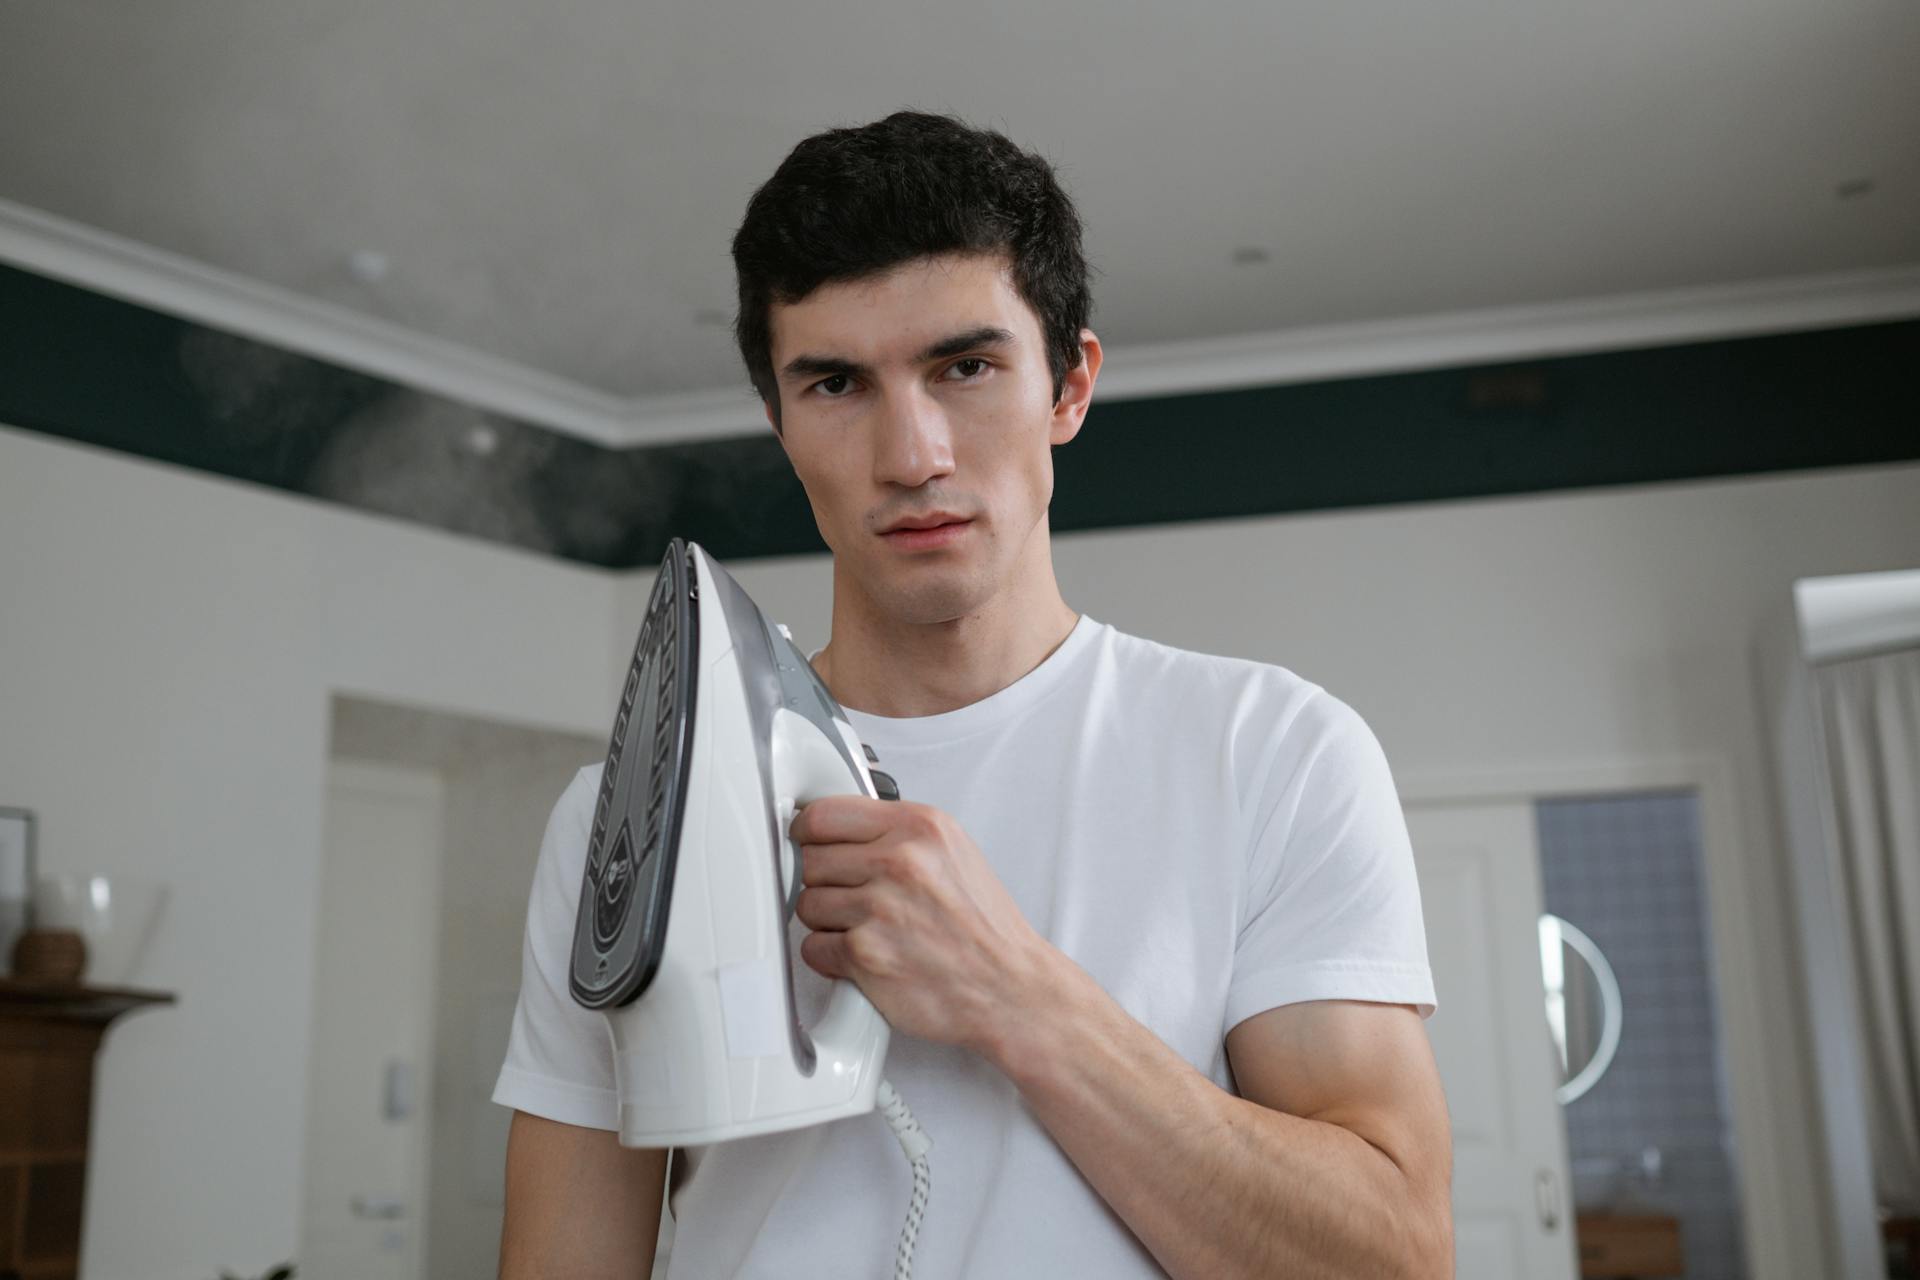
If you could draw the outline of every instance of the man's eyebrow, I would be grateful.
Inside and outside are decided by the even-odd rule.
[[[1012,345],[1015,336],[1009,331],[995,326],[983,325],[940,340],[926,348],[916,357],[916,363],[923,363],[951,357],[973,349]]]
[[[784,380],[808,377],[829,377],[839,375],[863,378],[869,371],[866,366],[842,357],[803,354],[795,357],[782,367],[781,376]]]
[[[970,350],[1011,345],[1016,339],[1010,331],[996,326],[983,325],[942,338],[924,349],[914,357],[915,363],[924,363],[951,357]],[[787,362],[780,371],[783,378],[848,376],[865,377],[871,373],[869,367],[844,357],[824,355],[802,354]]]

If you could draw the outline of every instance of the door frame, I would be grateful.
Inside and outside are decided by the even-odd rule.
[[[1662,790],[1693,790],[1697,799],[1710,943],[1710,976],[1715,994],[1716,1024],[1727,1081],[1735,1140],[1734,1160],[1749,1274],[1756,1280],[1791,1280],[1800,1274],[1797,1260],[1806,1248],[1789,1227],[1806,1213],[1797,1211],[1783,1180],[1774,1115],[1778,1096],[1755,962],[1758,949],[1753,917],[1753,870],[1742,855],[1731,764],[1715,754],[1688,754],[1570,764],[1463,770],[1413,770],[1396,780],[1403,805],[1550,799]]]

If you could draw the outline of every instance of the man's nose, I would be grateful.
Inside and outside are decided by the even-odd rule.
[[[950,424],[943,406],[923,388],[916,385],[888,396],[877,432],[874,454],[875,478],[882,483],[917,488],[954,470]]]

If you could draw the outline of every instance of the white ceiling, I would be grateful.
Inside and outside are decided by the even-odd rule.
[[[913,105],[992,125],[1055,160],[1088,225],[1098,329],[1111,349],[1920,264],[1920,7],[1902,0],[1745,0],[1569,5],[1523,0],[1068,5],[1061,0],[703,4],[186,0],[157,3],[11,0],[0,7],[0,200],[217,269],[206,279],[260,282],[269,304],[325,303],[308,316],[379,320],[365,331],[550,375],[543,385],[587,398],[657,397],[744,385],[729,335],[733,290],[728,244],[749,193],[806,133]],[[384,279],[357,280],[348,263],[357,250],[386,255]],[[1235,264],[1240,247],[1265,249],[1264,264]]]

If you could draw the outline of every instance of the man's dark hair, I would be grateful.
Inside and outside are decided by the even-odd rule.
[[[1081,362],[1080,332],[1087,325],[1091,304],[1080,219],[1046,159],[1022,150],[998,132],[975,129],[952,117],[903,110],[866,126],[828,130],[801,141],[751,199],[732,246],[739,287],[735,335],[754,387],[779,423],[779,400],[771,353],[771,306],[799,302],[823,284],[870,277],[912,260],[936,254],[1005,252],[1011,260],[1013,285],[1039,318],[1056,404],[1067,372]]]

